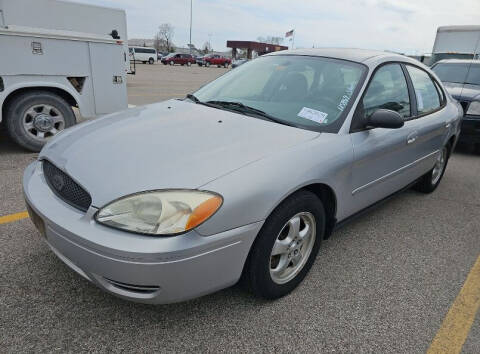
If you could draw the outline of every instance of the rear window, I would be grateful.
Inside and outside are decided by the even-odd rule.
[[[407,64],[407,69],[411,78],[415,93],[416,97],[418,114],[425,114],[433,111],[439,108],[441,104],[440,97],[436,87],[434,83],[428,74],[425,71]]]

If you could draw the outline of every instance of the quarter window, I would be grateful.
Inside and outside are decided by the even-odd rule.
[[[413,84],[414,89],[417,102],[417,110],[419,115],[427,113],[435,110],[439,108],[441,104],[439,95],[437,90],[432,80],[428,74],[424,71],[413,66],[407,65],[407,69]]]
[[[397,112],[405,118],[409,117],[411,115],[410,102],[407,83],[402,69],[399,64],[388,64],[381,67],[375,72],[374,76],[369,85],[363,100],[363,118],[367,118],[374,112],[379,109],[389,109]]]

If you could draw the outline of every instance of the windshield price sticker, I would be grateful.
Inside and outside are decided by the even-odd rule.
[[[323,112],[313,109],[305,107],[303,107],[301,111],[298,114],[299,117],[307,119],[315,122],[320,124],[324,123],[328,123],[326,119],[328,115],[327,113]]]

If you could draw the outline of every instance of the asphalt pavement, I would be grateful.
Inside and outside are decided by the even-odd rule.
[[[421,353],[426,351],[480,254],[480,156],[461,148],[453,154],[441,185],[433,194],[425,195],[412,191],[406,191],[334,233],[332,237],[324,242],[314,265],[305,281],[291,294],[277,301],[269,302],[255,298],[237,286],[184,303],[157,306],[130,303],[103,292],[68,268],[50,251],[28,219],[0,224],[0,352],[153,352],[266,352]],[[137,105],[185,95],[210,80],[224,73],[226,69],[190,67],[174,67],[138,65],[138,76],[129,78],[129,103]],[[37,156],[16,147],[0,129],[0,217],[25,210],[21,189],[21,178],[24,167]],[[480,321],[478,313],[463,348],[464,353],[480,353]]]

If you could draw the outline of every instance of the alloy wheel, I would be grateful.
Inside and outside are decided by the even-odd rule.
[[[270,274],[273,281],[278,284],[283,284],[288,282],[294,278],[302,269],[305,265],[312,251],[316,236],[316,226],[315,217],[310,212],[302,212],[293,216],[283,227],[276,239],[271,252],[270,261]]]
[[[448,148],[444,147],[438,156],[434,167],[432,171],[432,184],[434,185],[438,183],[441,177],[446,164],[447,158],[447,149]]]

